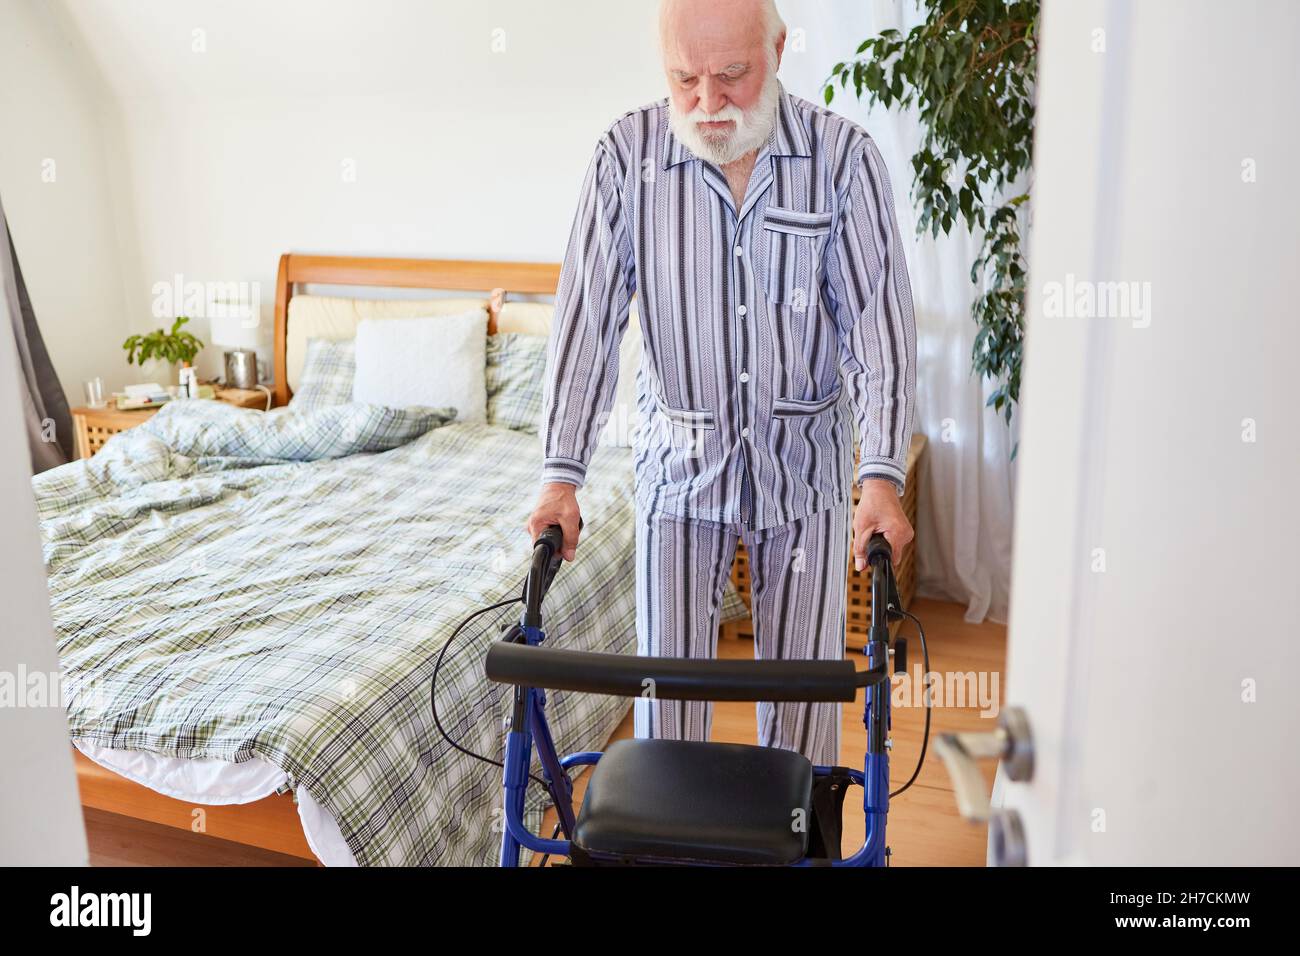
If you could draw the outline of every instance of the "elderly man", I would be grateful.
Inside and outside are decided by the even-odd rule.
[[[619,346],[636,294],[645,346],[637,381],[642,427],[636,449],[636,570],[638,646],[643,655],[711,658],[716,652],[719,609],[738,539],[746,544],[751,566],[756,653],[761,658],[837,658],[844,650],[851,480],[861,484],[861,498],[852,520],[854,558],[861,569],[869,536],[882,531],[899,556],[913,534],[899,503],[914,410],[915,338],[910,290],[887,174],[874,142],[855,124],[785,92],[777,77],[786,31],[771,0],[665,0],[661,8],[661,43],[670,96],[620,118],[600,139],[585,180],[562,274],[548,362],[542,491],[527,528],[532,536],[553,523],[563,527],[565,558],[573,560],[579,537],[578,489],[614,396]],[[820,765],[839,762],[840,705],[800,703],[758,706],[759,743],[796,750]],[[639,699],[634,726],[639,737],[708,739],[711,705]],[[855,476],[852,469],[854,425],[860,442]]]

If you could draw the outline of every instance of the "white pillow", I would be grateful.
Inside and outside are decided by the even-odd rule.
[[[353,401],[399,408],[419,406],[431,408],[454,407],[457,411],[456,422],[486,422],[486,387],[485,380],[487,313],[480,308],[457,315],[406,319],[362,320],[356,331],[356,368],[352,397]]]

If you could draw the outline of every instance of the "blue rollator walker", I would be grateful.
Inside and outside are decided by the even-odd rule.
[[[541,609],[543,598],[560,565],[561,530],[551,526],[537,540],[524,589],[522,618],[486,653],[487,678],[514,687],[513,708],[504,761],[505,830],[499,855],[502,866],[519,866],[522,849],[569,859],[575,865],[792,865],[883,866],[887,864],[886,824],[889,807],[889,619],[901,617],[889,543],[879,534],[868,545],[868,561],[872,569],[872,619],[865,650],[868,668],[857,671],[852,660],[816,661],[687,660],[571,651],[544,646]],[[631,697],[650,695],[662,700],[853,702],[859,687],[865,687],[866,754],[863,770],[814,765],[792,751],[748,745],[651,739],[620,739],[605,751],[558,756],[545,715],[545,688]],[[524,824],[525,798],[535,749],[542,778],[558,814],[557,838],[546,839],[529,831]],[[842,808],[847,788],[854,783],[864,789],[865,841],[858,851],[845,859],[840,853]],[[575,810],[569,770],[595,764],[581,809]],[[905,671],[905,641],[895,640],[895,669]]]

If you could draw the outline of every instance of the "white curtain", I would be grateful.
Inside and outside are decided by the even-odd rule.
[[[851,83],[848,91],[838,90],[830,108],[862,125],[878,144],[891,175],[900,230],[911,242],[907,253],[918,331],[917,429],[930,440],[921,472],[916,543],[920,594],[965,603],[968,621],[1007,620],[1015,468],[1010,456],[1016,436],[999,415],[984,406],[991,387],[971,372],[971,354],[976,328],[969,309],[982,288],[971,285],[969,271],[979,249],[978,241],[963,230],[937,240],[916,236],[910,159],[921,141],[921,128],[915,113],[866,107],[854,98]],[[889,27],[905,31],[921,20],[914,0],[777,0],[789,35],[780,74],[788,91],[821,104],[823,83],[835,62],[850,60],[861,41]]]

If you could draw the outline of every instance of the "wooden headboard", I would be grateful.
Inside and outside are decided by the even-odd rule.
[[[286,405],[290,398],[287,377],[288,306],[296,284],[414,288],[444,291],[485,292],[489,298],[488,334],[495,333],[497,317],[508,293],[553,295],[557,290],[561,268],[559,264],[481,261],[379,258],[285,254],[280,257],[276,291],[274,355],[274,405]]]

